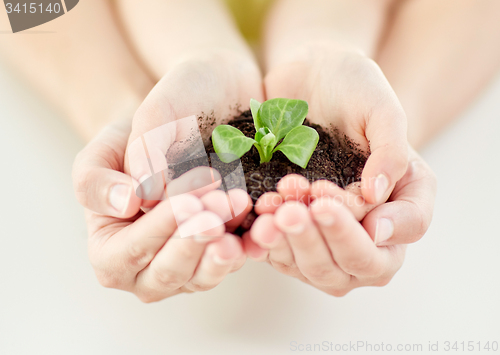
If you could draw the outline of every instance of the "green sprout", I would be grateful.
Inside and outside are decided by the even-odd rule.
[[[276,151],[281,151],[289,160],[305,169],[319,141],[319,136],[316,130],[303,124],[308,112],[308,105],[306,101],[279,98],[266,101],[262,104],[251,98],[250,106],[256,131],[255,139],[247,137],[237,128],[227,125],[221,125],[215,128],[212,134],[213,147],[222,162],[229,163],[240,158],[254,146],[260,154],[260,163],[269,162]]]

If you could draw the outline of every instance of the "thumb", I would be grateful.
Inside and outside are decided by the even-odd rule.
[[[133,186],[137,196],[144,200],[144,206],[148,207],[152,207],[156,201],[165,199],[164,187],[168,176],[168,167],[166,157],[166,153],[175,140],[176,124],[175,120],[166,124],[161,116],[160,118],[153,116],[148,120],[144,115],[144,111],[139,110],[134,117],[134,128],[130,137],[125,160],[125,170],[137,183]],[[140,121],[140,125],[135,123]]]
[[[135,114],[125,161],[125,169],[137,183],[135,187],[136,194],[144,200],[143,207],[153,207],[157,201],[166,199],[165,186],[171,179],[169,172],[169,164],[177,164],[204,157],[208,167],[208,160],[198,124],[197,116],[178,117],[168,99],[153,90]]]
[[[397,183],[393,193],[389,202],[377,207],[364,218],[362,224],[378,246],[384,246],[400,244],[408,244],[418,241],[426,232],[431,223],[436,193],[436,177],[430,168],[418,154],[410,147],[410,160],[407,171],[401,180]]]
[[[113,123],[108,126],[78,154],[73,165],[73,178],[75,195],[82,206],[94,212],[119,218],[129,218],[134,216],[139,210],[142,201],[133,192],[134,180],[129,176],[123,173],[123,163],[127,141],[130,131],[130,120]]]
[[[386,100],[384,104],[378,106],[372,113],[368,120],[366,128],[366,136],[370,144],[370,149],[371,153],[363,170],[362,177],[362,194],[366,201],[371,204],[380,204],[386,201],[390,195],[395,185],[403,176],[407,169],[408,159],[407,127],[406,116],[396,96],[393,92]]]

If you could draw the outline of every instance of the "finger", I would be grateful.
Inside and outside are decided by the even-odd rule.
[[[278,193],[280,194],[284,201],[288,201],[292,200],[296,201],[300,201],[307,205],[311,202],[309,201],[310,193],[310,188],[311,186],[308,180],[304,177],[300,175],[294,174],[290,174],[282,178],[279,182],[277,188]]]
[[[143,206],[147,208],[154,207],[158,201],[167,198],[174,199],[175,196],[187,193],[200,197],[210,191],[217,189],[221,183],[221,178],[219,173],[215,170],[205,166],[201,166],[190,170],[167,184],[167,179],[164,172],[158,173],[148,178],[144,179],[138,188],[138,192],[140,196],[148,196],[148,200],[143,201]]]
[[[194,291],[206,291],[212,289],[220,283],[228,273],[230,273],[234,264],[243,253],[241,246],[236,236],[229,234],[225,234],[223,237],[211,243],[206,247],[205,252],[193,276],[184,286],[187,290]]]
[[[284,235],[274,224],[274,216],[271,214],[265,214],[258,217],[255,221],[250,231],[250,235],[253,241],[260,247],[264,249],[269,249],[269,261],[273,267],[277,269],[280,272],[292,276],[297,276],[301,273],[296,266],[293,254],[289,244]]]
[[[370,237],[361,225],[354,217],[352,213],[344,206],[336,204],[332,198],[324,197],[314,201],[311,205],[311,216],[315,220],[331,251],[334,259],[341,269],[347,273],[359,277],[375,277],[382,274],[385,270],[387,265],[387,260],[383,258],[382,254],[375,245]]]
[[[161,96],[157,85],[148,95],[134,115],[133,124],[128,144],[125,165],[125,171],[137,180],[141,182],[147,178],[168,168],[165,157],[170,146],[174,143],[177,131],[176,122],[176,115],[169,101]]]
[[[178,198],[182,199],[182,197],[188,194],[194,196],[199,197],[206,193],[220,187],[220,181],[214,181],[214,178],[219,176],[217,172],[207,167],[200,167],[191,170],[178,178],[170,182],[167,186],[167,192],[168,198],[173,208],[174,214],[177,219],[178,212],[176,210],[177,203],[176,202]],[[179,214],[182,214],[182,210]]]
[[[284,241],[285,237],[283,232],[274,224],[274,215],[270,214],[263,214],[256,219],[250,230],[250,235],[252,240],[260,247],[264,249],[271,249],[275,248]]]
[[[129,176],[122,173],[125,150],[126,144],[130,130],[130,122],[122,121],[107,127],[78,154],[73,165],[73,179],[76,196],[82,206],[96,213],[119,218],[130,218],[138,213],[142,201],[134,192],[133,186],[137,183]]]
[[[154,113],[147,118],[143,117],[145,114],[144,105],[147,105],[148,98],[139,109],[134,117],[134,127],[131,133],[129,143],[127,148],[126,165],[126,170],[139,184],[135,186],[136,192],[143,200],[143,206],[148,207],[154,206],[158,201],[166,198],[164,188],[167,176],[164,175],[168,168],[166,157],[166,153],[175,140],[177,122],[176,124],[173,117],[157,117],[158,113]],[[140,128],[137,126],[147,121],[147,125],[142,124]],[[167,119],[172,122],[163,121]]]
[[[296,201],[288,201],[277,210],[275,216],[275,224],[285,235],[292,250],[297,267],[305,277],[314,283],[320,285],[336,285],[342,287],[350,282],[350,276],[343,272],[334,262],[329,249],[315,225],[310,217],[308,209],[303,203]]]
[[[169,197],[189,193],[198,197],[200,197],[209,192],[218,188],[221,183],[221,176],[216,170],[208,167],[198,167],[188,171],[176,179],[172,180],[167,187],[167,193]]]
[[[91,237],[89,241],[90,246],[97,248],[99,252],[91,253],[91,262],[96,270],[98,278],[102,279],[109,287],[118,288],[130,287],[138,272],[146,268],[177,228],[176,220],[170,201],[163,201],[148,213],[142,216],[133,223],[127,226],[111,237],[103,241],[99,236],[106,231],[102,229],[90,230]],[[176,211],[185,220],[203,211],[203,206],[197,198],[191,195],[186,195],[177,201]]]
[[[269,213],[274,213],[277,209],[283,202],[283,199],[279,193],[275,192],[269,192],[262,195],[258,199],[255,204],[255,212],[259,215]]]
[[[137,274],[135,293],[144,297],[157,298],[162,299],[170,292],[183,286],[187,281],[191,279],[208,243],[225,234],[222,220],[212,212],[202,211],[189,219],[180,226],[187,231],[196,231],[200,230],[200,226],[218,226],[209,229],[192,237],[171,237],[165,244],[146,268]]]
[[[143,194],[144,205],[148,207],[165,198],[163,188],[169,181],[168,169],[170,164],[178,164],[206,154],[198,125],[197,117],[193,115],[181,116],[184,111],[177,112],[164,92],[158,88],[162,85],[157,85],[149,94],[137,111],[133,120],[133,125],[127,149],[127,155],[125,170],[142,185],[136,187],[136,191]],[[208,157],[205,164],[208,165]]]
[[[245,254],[250,258],[255,261],[261,262],[268,260],[269,250],[267,249],[261,248],[258,244],[253,241],[250,235],[249,230],[242,235],[243,247]]]
[[[415,157],[410,163],[406,173],[396,186],[393,194],[391,197],[391,201],[376,208],[366,216],[363,222],[363,226],[374,240],[377,246],[381,246],[412,243],[418,241],[426,232],[431,222],[433,211],[436,192],[436,178],[426,163],[420,157]]]
[[[247,259],[247,256],[244,251],[244,243],[242,238],[238,237],[236,239],[240,245],[242,252],[232,265],[232,267],[230,271],[232,273],[237,271],[242,268],[245,263]]]
[[[369,204],[379,204],[385,202],[390,195],[395,185],[405,173],[408,161],[407,127],[406,116],[395,94],[387,83],[387,91],[392,92],[387,97],[374,108],[366,123],[366,137],[370,143],[370,149],[371,153],[364,167],[362,175],[362,189],[363,195]]]
[[[228,232],[232,232],[240,225],[252,208],[252,202],[249,195],[245,191],[238,189],[234,189],[226,193],[220,190],[211,191],[200,198],[206,210],[211,211],[219,215],[226,224],[226,229]]]
[[[139,184],[134,186],[136,186],[135,192],[142,200],[142,210],[147,213],[151,208],[157,205],[159,201],[165,200],[167,197],[165,191],[166,181],[165,174],[162,172],[149,176],[144,176],[139,180]]]
[[[316,199],[325,196],[332,198],[337,204],[347,206],[358,221],[362,220],[370,210],[371,210],[376,206],[366,202],[362,195],[358,184],[350,184],[345,190],[332,182],[325,180],[320,180],[313,183],[311,187],[311,198]]]
[[[233,189],[228,191],[227,196],[229,200],[232,211],[233,217],[231,220],[226,223],[226,229],[231,232],[232,232],[238,228],[246,218],[251,211],[253,206],[252,201],[250,197],[247,192],[240,189]]]

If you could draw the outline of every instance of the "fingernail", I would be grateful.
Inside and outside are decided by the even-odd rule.
[[[183,222],[190,218],[193,215],[183,211],[174,211],[174,216],[177,224],[179,225]]]
[[[232,264],[233,260],[229,259],[231,260],[222,259],[218,254],[213,254],[212,258],[214,263],[218,265],[225,266]]]
[[[335,219],[332,215],[327,213],[322,213],[324,214],[314,215],[313,215],[316,222],[321,225],[327,227],[334,225]]]
[[[381,203],[384,202],[383,199],[389,187],[389,182],[387,178],[384,174],[379,174],[375,180],[374,186],[375,192],[375,198],[377,203]]]
[[[281,227],[282,231],[288,234],[301,234],[305,229],[305,224],[301,223],[295,223],[297,224],[288,225],[284,225]]]
[[[206,180],[201,177],[197,177],[193,179],[191,183],[191,188],[192,190],[196,190],[204,187],[208,185],[206,181]]]
[[[112,207],[117,211],[122,214],[126,212],[130,198],[132,190],[130,186],[122,184],[119,184],[112,187],[110,192],[109,201]]]
[[[381,218],[377,220],[375,236],[375,244],[379,244],[391,238],[394,232],[394,227],[393,222],[389,219],[385,218]]]
[[[147,197],[151,195],[153,190],[153,180],[152,178],[149,182],[148,179],[152,176],[146,175],[144,175],[138,180],[140,187],[139,191],[143,194],[139,197],[146,200],[148,199]]]

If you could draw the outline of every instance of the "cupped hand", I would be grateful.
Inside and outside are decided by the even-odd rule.
[[[299,176],[289,176],[282,180],[278,186],[278,193],[271,193],[261,196],[256,206],[256,211],[260,214],[250,231],[243,236],[245,251],[250,258],[259,261],[267,261],[280,272],[299,279],[334,296],[341,296],[358,287],[365,286],[382,286],[387,284],[402,265],[407,244],[418,241],[426,232],[431,222],[436,190],[436,178],[430,168],[413,149],[409,148],[409,164],[404,176],[397,182],[388,202],[378,206],[366,206],[351,203],[354,199],[346,199],[347,192],[330,183],[322,181],[309,185],[308,181]]]
[[[241,221],[236,219],[224,224],[228,212],[226,206],[229,198],[234,208],[240,211],[242,217],[251,209],[250,200],[245,191],[232,190],[227,194],[215,189],[219,184],[217,173],[203,167],[192,170],[170,183],[170,189],[175,195],[175,204],[169,200],[162,201],[147,214],[140,212],[142,201],[134,194],[132,178],[122,172],[126,146],[130,131],[130,121],[121,121],[106,127],[78,156],[74,165],[73,175],[77,197],[86,209],[86,216],[89,232],[89,256],[99,281],[104,286],[132,292],[145,302],[153,302],[179,293],[208,290],[220,283],[227,274],[240,268],[247,257],[243,254],[240,239],[226,232],[235,228]],[[185,194],[186,186],[202,186]]]
[[[365,200],[370,204],[380,204],[387,200],[396,184],[406,171],[408,160],[406,116],[394,92],[377,64],[365,56],[356,52],[328,49],[306,48],[302,54],[295,56],[293,61],[279,63],[270,69],[265,78],[265,86],[268,99],[278,97],[301,99],[309,103],[308,119],[327,128],[338,129],[339,134],[345,134],[359,145],[360,150],[371,153],[367,161],[362,174],[361,192]]]
[[[169,191],[171,198],[153,196],[152,201],[143,199],[157,192],[148,185],[140,184],[146,175],[150,182],[158,177],[158,171],[149,170],[166,164],[165,157],[168,148],[189,136],[192,125],[175,125],[177,120],[189,116],[196,115],[205,139],[215,125],[228,118],[241,106],[248,105],[250,98],[263,99],[260,73],[255,64],[229,51],[200,55],[196,60],[184,60],[172,68],[152,91],[136,113],[133,121],[125,120],[109,125],[79,154],[74,164],[73,177],[77,199],[85,207],[89,232],[89,255],[99,280],[105,286],[131,291],[145,302],[155,301],[182,292],[210,289],[220,282],[227,273],[239,269],[246,258],[242,253],[241,240],[228,233],[236,229],[251,208],[250,200],[245,191],[235,189],[227,192],[214,189],[214,182],[220,183],[220,178],[213,178],[217,173],[207,168],[199,168],[185,174],[183,178],[171,181],[165,190],[165,180],[161,179],[160,192]],[[166,133],[162,136],[155,136],[145,161],[129,150],[126,158],[127,144],[142,140],[141,136],[151,137],[151,132]],[[190,233],[199,234],[201,225],[205,238],[179,238]],[[160,128],[173,122],[175,129],[167,131]],[[147,214],[142,213],[144,206],[152,208]]]
[[[239,110],[247,110],[251,98],[263,101],[263,89],[260,71],[257,65],[245,55],[229,51],[218,51],[213,53],[205,53],[193,59],[185,60],[174,66],[158,83],[139,108],[134,117],[125,160],[125,171],[137,181],[136,191],[144,200],[143,207],[151,207],[165,197],[164,189],[172,177],[171,164],[176,164],[207,156],[204,146],[213,129],[222,122],[226,122],[236,115]]]

